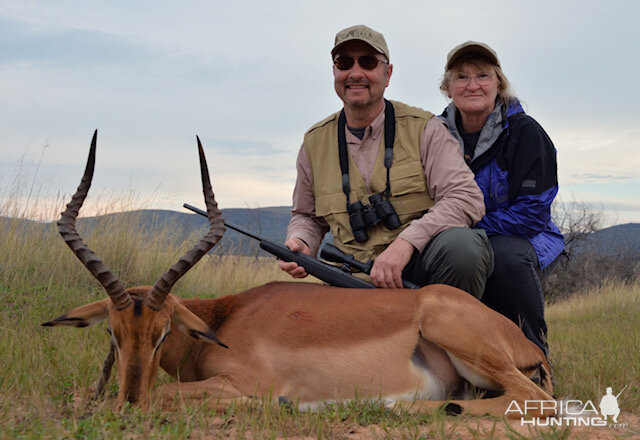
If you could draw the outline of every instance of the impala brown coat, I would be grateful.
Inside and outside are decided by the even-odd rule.
[[[486,389],[505,392],[500,396],[490,399],[448,402],[447,410],[502,416],[511,400],[550,400],[552,392],[548,362],[540,349],[526,338],[515,324],[482,304],[470,295],[451,286],[433,285],[417,290],[374,289],[346,289],[306,283],[270,283],[237,294],[214,299],[179,299],[169,293],[173,283],[219,240],[224,230],[211,188],[203,151],[199,144],[203,185],[210,225],[207,236],[165,273],[154,286],[120,289],[117,280],[83,242],[75,230],[75,218],[90,185],[95,151],[95,134],[83,182],[63,216],[66,241],[83,263],[107,290],[110,298],[77,308],[44,325],[86,327],[104,319],[108,320],[117,362],[119,386],[118,407],[127,401],[145,406],[150,401],[149,393],[159,366],[181,382],[162,385],[158,393],[164,403],[209,397],[214,405],[224,404],[226,399],[268,395],[312,409],[325,402],[363,397],[383,398],[386,404],[408,406],[416,410],[432,410],[461,395],[465,381]]]

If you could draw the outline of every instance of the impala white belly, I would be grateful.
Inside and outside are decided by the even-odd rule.
[[[502,387],[497,383],[486,376],[480,374],[454,355],[448,352],[447,353],[448,355],[459,374],[463,377],[470,383],[475,386],[484,389],[494,391],[503,391]]]
[[[450,394],[450,390],[448,390],[444,382],[425,367],[423,363],[418,361],[413,357],[410,366],[411,375],[415,381],[416,386],[412,389],[406,392],[386,395],[370,396],[369,397],[379,398],[383,405],[390,408],[397,402],[402,401],[425,400],[445,400]],[[354,399],[329,399],[307,402],[301,400],[298,404],[298,409],[302,411],[317,411],[321,410],[327,405],[335,403],[345,403]]]
[[[428,371],[413,362],[412,355],[415,349],[418,336],[413,328],[385,337],[367,340],[357,344],[333,345],[322,347],[313,347],[309,346],[292,349],[283,346],[271,347],[270,353],[260,353],[262,359],[261,364],[267,367],[268,375],[272,377],[278,395],[304,402],[351,399],[355,397],[369,397],[374,398],[392,395],[425,395],[439,392],[439,387],[433,385],[434,381]]]
[[[389,400],[395,401],[406,400],[443,400],[450,396],[451,392],[443,380],[426,367],[426,365],[414,356],[412,358],[412,366],[413,373],[418,379],[421,385],[414,390],[404,393],[388,396],[384,396]]]
[[[277,352],[279,357],[267,356],[271,359],[262,365],[269,365],[269,375],[273,377],[274,391],[278,395],[299,403],[307,403],[308,409],[314,409],[322,402],[349,400],[355,398],[382,398],[386,400],[441,400],[450,397],[453,391],[452,380],[446,374],[442,377],[442,368],[434,368],[433,362],[426,359],[431,353],[423,343],[418,341],[418,336],[412,328],[406,331],[351,346],[307,347],[291,350],[283,347],[273,348],[269,354]],[[442,350],[442,357],[449,366],[450,362]]]

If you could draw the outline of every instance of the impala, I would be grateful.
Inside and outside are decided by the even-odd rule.
[[[466,292],[446,285],[431,285],[418,290],[374,289],[345,289],[310,283],[288,282],[270,283],[236,294],[213,299],[180,299],[169,293],[176,281],[219,241],[225,230],[212,190],[202,145],[198,142],[203,191],[210,227],[205,237],[151,286],[127,288],[83,242],[74,225],[91,183],[95,161],[96,137],[94,133],[86,168],[79,187],[57,224],[66,244],[106,290],[108,298],[75,309],[42,325],[86,327],[107,319],[118,370],[119,391],[116,406],[120,406],[126,401],[146,407],[159,366],[181,382],[163,385],[158,390],[163,401],[214,397],[213,401],[224,404],[227,399],[268,396],[312,408],[325,402],[363,397],[381,398],[388,404],[425,412],[445,405],[449,411],[502,416],[512,400],[551,400],[552,389],[546,357],[511,321],[488,308]],[[449,400],[461,397],[466,381],[480,388],[502,392],[498,397],[476,400]]]

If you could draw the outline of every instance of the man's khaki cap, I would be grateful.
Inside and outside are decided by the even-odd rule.
[[[457,46],[448,53],[447,62],[445,67],[445,71],[451,69],[462,56],[473,54],[485,59],[500,68],[500,64],[496,52],[488,45],[482,42],[468,41]]]
[[[368,44],[387,58],[387,60],[390,60],[389,51],[384,36],[380,33],[364,25],[357,25],[344,29],[336,34],[334,47],[331,52],[333,57],[338,48],[346,42],[354,40],[360,40]]]

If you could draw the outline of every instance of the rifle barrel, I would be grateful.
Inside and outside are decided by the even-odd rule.
[[[372,284],[344,272],[338,268],[330,265],[315,258],[299,252],[294,252],[284,246],[279,245],[250,232],[238,226],[225,222],[226,226],[252,238],[258,241],[262,249],[270,253],[280,259],[286,261],[293,261],[304,267],[308,273],[331,285],[339,287],[356,288],[376,288]],[[208,216],[207,212],[186,203],[182,205],[186,208],[203,216]]]
[[[616,400],[628,386],[629,385],[625,385],[625,386],[616,396]]]
[[[275,256],[286,261],[295,261],[288,258],[296,258],[307,262],[316,268],[305,267],[308,273],[328,283],[339,287],[374,288],[373,284],[367,282],[351,275],[343,272],[339,269],[326,263],[298,252],[294,252],[285,247],[276,244],[256,234],[250,232],[243,228],[225,221],[224,225],[256,240],[260,242],[260,247]],[[364,273],[369,274],[371,268],[372,262],[364,263],[355,260],[354,257],[343,253],[332,245],[328,244],[323,248],[323,252],[327,250],[332,257],[328,258],[321,254],[322,257],[330,261],[345,263]],[[190,204],[184,203],[183,207],[203,216],[208,217],[208,213]],[[419,289],[419,285],[403,280],[404,288]]]
[[[224,220],[224,225],[229,228],[248,236],[259,241],[265,239],[257,235],[246,230],[241,227],[228,222]],[[185,203],[184,202],[183,207],[203,216],[208,217],[208,213],[207,212],[189,204]]]

